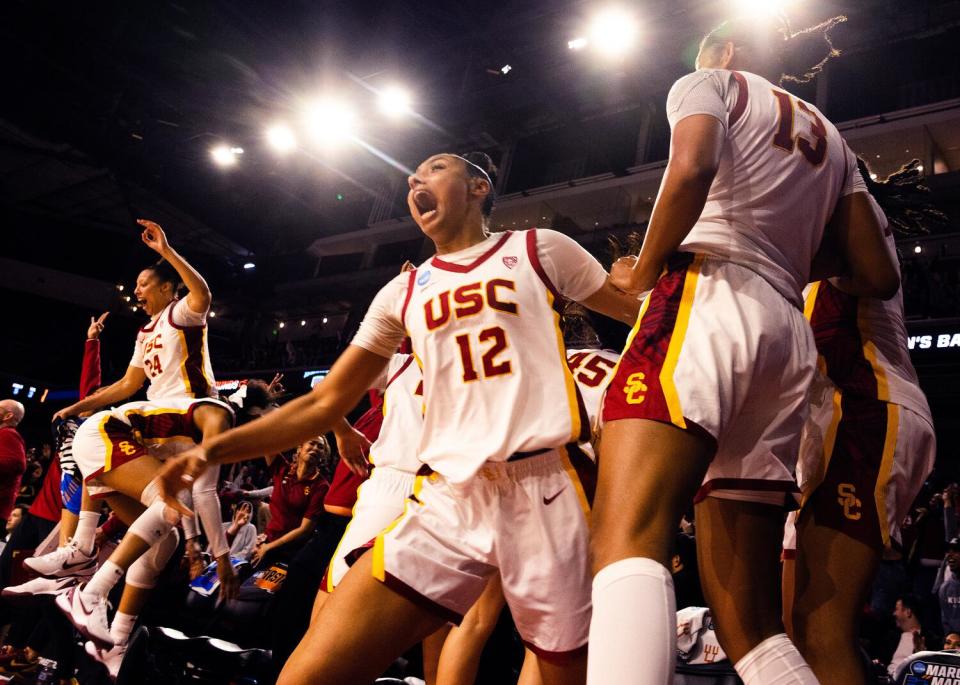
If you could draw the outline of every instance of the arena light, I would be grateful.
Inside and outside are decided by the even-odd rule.
[[[210,310],[209,313],[209,317],[214,318],[216,317],[216,312],[212,310]]]
[[[243,269],[246,270],[251,270],[255,268],[256,266],[254,262],[252,261],[248,261],[243,264]]]
[[[297,143],[295,135],[291,128],[283,124],[275,124],[267,129],[266,134],[266,138],[269,145],[277,152],[283,154],[287,153],[296,148]]]
[[[279,322],[278,328],[282,329],[285,327],[285,323],[281,321],[282,322]]]
[[[504,64],[500,69],[501,74],[506,75],[514,68],[509,64]]]
[[[578,37],[567,42],[568,49],[575,51],[581,50],[588,46],[589,42],[587,38],[583,37]]]
[[[116,287],[116,289],[120,292],[122,292],[124,290],[124,286],[122,284],[118,284]]]
[[[322,319],[322,324],[326,324],[328,323],[328,319],[325,315]]]
[[[356,120],[354,113],[348,105],[342,101],[330,99],[322,99],[313,103],[305,110],[304,123],[307,130],[314,141],[325,147],[333,147],[352,137]]]
[[[788,9],[788,5],[791,4],[791,0],[734,0],[734,9],[737,14],[748,17],[754,17],[760,19],[773,16],[781,15]]]
[[[636,18],[630,13],[620,8],[608,8],[594,17],[590,24],[589,31],[589,43],[595,46],[596,50],[607,57],[615,57],[624,55],[631,50],[636,41],[637,33],[637,25]]]
[[[921,254],[922,252],[922,246],[918,245],[917,244],[914,248],[914,253],[917,254]]]
[[[241,148],[224,145],[218,145],[210,150],[210,154],[214,162],[221,167],[229,167],[235,165],[239,155],[243,154],[243,149]]]
[[[411,98],[408,92],[398,86],[390,86],[379,93],[378,100],[378,106],[381,112],[389,117],[396,118],[409,114],[411,110]]]
[[[302,320],[301,319],[300,324],[301,327],[306,326],[307,323],[306,320]]]

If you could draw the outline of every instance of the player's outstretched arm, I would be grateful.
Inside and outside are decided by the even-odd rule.
[[[144,219],[138,219],[137,223],[144,227],[142,239],[145,244],[156,252],[174,267],[188,290],[188,294],[186,298],[187,304],[192,311],[200,313],[206,312],[210,307],[212,296],[208,285],[203,277],[177,252],[169,244],[162,228],[155,222]]]
[[[293,448],[306,440],[328,431],[353,407],[357,404],[388,362],[388,359],[355,345],[350,345],[333,366],[328,376],[309,393],[289,402],[279,409],[245,425],[204,440],[203,444],[167,461],[160,474],[166,498],[171,507],[184,510],[174,502],[176,493],[190,486],[200,472],[211,465],[240,461]]]
[[[64,419],[70,416],[74,416],[115,404],[130,397],[140,389],[146,380],[146,376],[142,368],[129,365],[127,371],[121,379],[99,390],[79,401],[59,411],[54,415],[54,419]]]

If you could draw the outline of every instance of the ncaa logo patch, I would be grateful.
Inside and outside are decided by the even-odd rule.
[[[422,286],[429,282],[431,275],[431,271],[426,269],[417,279],[417,284]]]
[[[927,670],[927,664],[921,661],[917,661],[911,665],[911,671],[916,675],[921,676],[925,674]]]
[[[502,260],[505,266],[509,269],[513,269],[518,263],[518,258],[515,256],[506,256],[502,258]]]

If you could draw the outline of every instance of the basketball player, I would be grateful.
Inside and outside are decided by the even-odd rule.
[[[669,551],[684,510],[696,500],[697,553],[703,589],[716,621],[719,640],[746,685],[816,682],[813,673],[784,632],[779,606],[778,567],[786,496],[797,488],[792,475],[816,360],[813,336],[803,316],[802,292],[825,230],[848,266],[850,289],[861,295],[892,297],[900,283],[851,151],[819,110],[776,86],[784,74],[809,74],[835,53],[825,34],[841,17],[799,34],[787,34],[779,22],[726,22],[702,41],[695,72],[680,79],[668,94],[667,113],[672,130],[670,158],[639,257],[619,260],[610,273],[619,286],[646,298],[606,397],[592,552],[594,571],[589,684],[668,683],[674,670],[676,622]]]
[[[142,242],[160,255],[161,260],[145,269],[139,274],[134,292],[138,305],[152,318],[138,333],[133,357],[123,378],[55,414],[54,419],[61,420],[112,405],[130,397],[148,380],[147,398],[151,401],[173,398],[194,398],[217,397],[208,350],[206,317],[210,307],[211,293],[205,280],[168,242],[162,228],[154,222],[140,219]],[[216,556],[225,558],[229,550],[219,519],[219,503],[216,493],[216,474],[212,474],[194,487],[194,499]],[[92,545],[82,549],[74,544],[39,558],[35,563],[46,568],[76,568],[93,559]],[[86,540],[95,533],[99,503],[87,501],[74,537]],[[178,299],[177,292],[181,282],[187,287],[186,297]],[[223,569],[226,574],[234,573],[228,559]]]
[[[211,398],[186,399],[170,398],[158,401],[132,402],[115,409],[98,412],[81,425],[74,439],[74,453],[91,498],[106,499],[111,508],[129,529],[117,549],[87,582],[57,597],[57,604],[76,627],[95,644],[86,651],[103,663],[115,678],[136,619],[163,569],[176,549],[179,539],[176,529],[180,514],[168,508],[157,495],[156,474],[163,459],[233,425],[235,417],[243,422],[262,413],[271,404],[271,396],[264,381],[250,381],[244,386],[245,392],[232,394],[230,403]],[[227,556],[217,555],[221,596],[235,596],[238,583]],[[112,626],[108,622],[106,597],[125,572],[128,578]]]
[[[294,444],[303,436],[326,429],[356,403],[389,360],[408,330],[424,379],[425,414],[419,456],[426,465],[405,512],[351,568],[285,666],[279,682],[359,683],[373,680],[400,653],[450,620],[459,621],[497,570],[521,636],[536,653],[545,684],[582,682],[585,671],[586,626],[590,610],[587,571],[587,499],[563,445],[578,442],[589,427],[581,415],[574,381],[567,367],[555,303],[563,296],[623,321],[634,321],[639,302],[614,289],[601,265],[571,239],[553,231],[532,230],[489,235],[486,224],[493,202],[490,158],[437,154],[422,162],[409,180],[408,206],[416,222],[436,246],[437,255],[409,274],[400,275],[379,291],[355,339],[316,390],[247,427],[226,433],[177,458],[164,469],[164,485],[175,491],[208,467]],[[168,493],[170,506],[181,507]]]
[[[909,358],[904,320],[902,291],[888,301],[846,294],[844,278],[834,278],[809,285],[804,310],[812,328],[824,377],[819,377],[811,392],[811,414],[803,430],[797,474],[803,498],[800,511],[791,513],[784,542],[784,604],[788,632],[822,684],[868,681],[858,645],[859,620],[883,550],[899,547],[901,524],[934,463],[936,446],[931,414]],[[881,183],[873,181],[861,161],[862,177],[871,193],[871,204],[885,228],[888,250],[895,255],[894,226],[902,236],[926,232],[925,222],[937,215],[925,202],[915,162]],[[889,224],[874,196],[889,213]]]

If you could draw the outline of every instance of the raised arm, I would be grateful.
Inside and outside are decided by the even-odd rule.
[[[192,311],[199,313],[204,313],[209,310],[212,298],[210,289],[204,278],[177,252],[168,243],[163,229],[155,222],[144,219],[138,219],[137,223],[144,227],[142,239],[145,244],[156,252],[174,267],[188,291],[186,299],[187,304]]]

